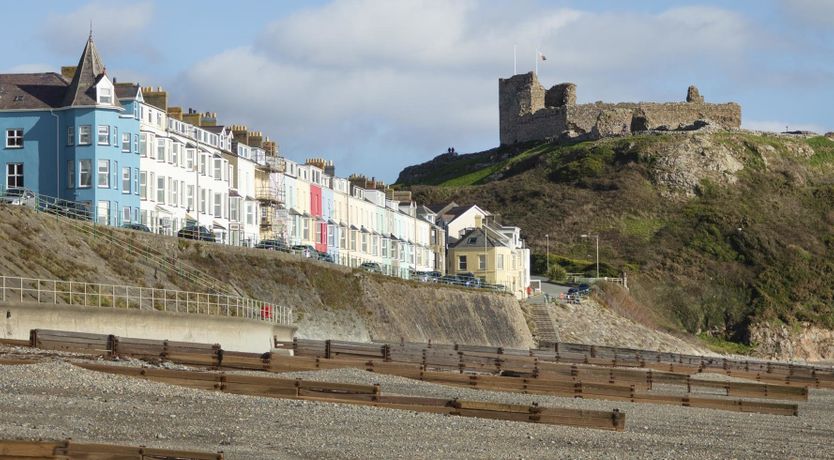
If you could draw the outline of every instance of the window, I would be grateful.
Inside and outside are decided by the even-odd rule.
[[[170,161],[170,163],[172,163],[175,165],[179,165],[180,157],[179,152],[180,154],[180,150],[181,144],[179,143],[174,143],[172,146],[172,153]]]
[[[109,173],[110,167],[109,160],[98,160],[98,179],[97,183],[98,187],[103,188],[109,188]]]
[[[191,210],[195,209],[194,200],[194,190],[195,190],[193,185],[189,185],[188,184],[186,193],[187,199],[187,207],[190,211]]]
[[[364,253],[369,253],[368,248],[368,236],[366,233],[362,233],[361,236],[361,251]]]
[[[99,201],[97,208],[97,221],[102,224],[109,224],[110,220],[110,201]]]
[[[130,223],[131,219],[131,208],[129,207],[123,207],[122,210],[122,223]]]
[[[229,203],[230,207],[230,212],[229,219],[235,221],[239,221],[239,204],[240,198],[231,198]],[[268,208],[263,208],[266,209]]]
[[[486,270],[486,255],[480,255],[479,254],[478,259],[479,270]]]
[[[496,263],[497,267],[495,267],[499,270],[502,270],[504,267],[504,255],[502,254],[498,254],[497,256]]]
[[[113,189],[118,189],[118,174],[119,170],[118,163],[117,161],[114,161],[111,169],[112,173],[112,180],[111,182]]]
[[[105,86],[99,87],[97,91],[98,95],[98,102],[101,104],[112,104],[113,100],[112,92],[112,88]]]
[[[475,237],[470,237],[468,240],[468,244],[472,245],[473,244],[477,244],[477,238]]]
[[[214,161],[214,170],[213,177],[218,180],[222,179],[222,160],[219,158],[215,158]]]
[[[310,236],[309,219],[305,218],[301,220],[303,220],[303,239],[304,241],[308,241],[310,240]]]
[[[316,223],[315,225],[316,229],[315,242],[318,243],[323,243],[322,238],[322,225],[324,224]]]
[[[205,176],[206,174],[206,160],[205,155],[204,155],[200,152],[197,153],[198,158],[200,173],[201,175]]]
[[[118,127],[114,126],[112,128],[112,144],[114,147],[118,147],[119,138],[118,135]]]
[[[140,152],[139,145],[139,136],[138,134],[134,134],[133,137],[133,149],[134,153],[138,153]]]
[[[156,158],[156,148],[155,150],[156,142],[156,138],[154,134],[147,134],[147,142],[145,148],[145,155],[150,158]]]
[[[254,224],[254,208],[253,204],[249,203],[247,203],[246,208],[246,222],[249,226]]]
[[[147,199],[147,172],[145,171],[141,171],[140,174],[140,184],[139,188],[140,192],[140,197],[143,201]]]
[[[164,176],[157,176],[157,190],[156,197],[157,197],[156,201],[161,204],[165,204],[166,200],[165,199],[166,181]]]
[[[186,167],[189,171],[193,171],[194,169],[194,149],[186,149]]]
[[[219,193],[215,193],[214,196],[214,217],[219,218],[223,217],[222,216],[222,201],[221,194]]]
[[[134,195],[139,195],[139,170],[138,168],[134,168],[133,173],[133,191]]]
[[[88,160],[80,160],[79,165],[79,188],[87,188],[91,187],[92,179],[92,160],[86,159]]]
[[[7,188],[20,187],[24,187],[23,163],[7,163],[7,171],[6,184]]]
[[[458,269],[461,270],[466,270],[467,268],[467,256],[458,256]]]
[[[6,148],[23,148],[23,128],[14,128],[12,129],[7,129],[6,134]]]
[[[98,134],[97,141],[98,145],[110,145],[110,125],[98,125]]]
[[[389,240],[386,238],[382,238],[382,250],[381,254],[383,258],[387,258],[388,256],[388,250]]]
[[[142,157],[147,157],[148,134],[146,133],[141,133],[140,142],[140,152]]]
[[[347,237],[346,239],[347,231],[345,230],[341,230],[340,233],[340,243],[339,248],[342,249],[347,249]]]
[[[162,162],[166,162],[166,139],[162,138],[157,138],[156,142],[157,154],[157,161]]]
[[[122,170],[122,192],[128,195],[131,191],[131,168],[125,166]]]
[[[355,252],[356,248],[356,230],[351,230],[350,237],[350,250]]]
[[[91,145],[91,125],[80,125],[79,128],[79,145]]]
[[[71,189],[75,187],[75,164],[74,160],[68,160],[67,163],[67,187]]]
[[[205,212],[206,208],[206,206],[207,194],[205,189],[201,189],[200,192],[200,212]]]
[[[131,150],[131,134],[129,133],[122,133],[122,142],[121,140],[122,147],[121,147],[123,152],[128,152],[128,154]]]
[[[171,197],[170,204],[176,207],[177,206],[179,205],[179,183],[177,180],[173,180],[171,184]]]
[[[74,126],[68,126],[67,129],[67,137],[66,144],[69,146],[73,146],[75,143],[75,131]]]

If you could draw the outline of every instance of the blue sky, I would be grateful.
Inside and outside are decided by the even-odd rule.
[[[58,71],[61,65],[75,65],[93,20],[94,37],[111,77],[168,89],[170,103],[217,113],[222,124],[242,123],[277,140],[284,155],[296,160],[319,156],[334,160],[339,176],[359,172],[392,182],[403,167],[425,161],[453,146],[460,152],[480,151],[498,144],[497,78],[513,74],[513,44],[517,45],[519,72],[532,69],[537,48],[548,57],[538,70],[544,86],[570,80],[578,85],[578,101],[683,100],[688,84],[696,84],[709,102],[737,101],[743,105],[743,126],[753,129],[780,130],[785,128],[834,131],[834,0],[580,2],[523,0],[510,3],[485,0],[345,0],[306,2],[214,1],[0,1],[4,11],[15,10],[14,21],[4,21],[0,50],[3,54],[2,72]]]

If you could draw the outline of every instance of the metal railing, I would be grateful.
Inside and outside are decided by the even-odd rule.
[[[0,302],[22,302],[29,301],[51,304],[167,312],[214,316],[221,316],[261,320],[276,324],[289,325],[293,323],[292,308],[271,303],[237,296],[213,293],[205,293],[144,287],[42,279],[7,276],[0,276]]]

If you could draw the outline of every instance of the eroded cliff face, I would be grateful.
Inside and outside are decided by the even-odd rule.
[[[805,323],[801,323],[794,327],[782,324],[776,325],[759,324],[751,327],[751,341],[756,344],[755,353],[759,356],[772,359],[791,360],[803,360],[813,362],[829,362],[834,361],[834,330],[825,329]]]

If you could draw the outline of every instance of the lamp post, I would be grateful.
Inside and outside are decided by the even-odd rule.
[[[581,237],[584,238],[591,238],[591,237],[595,238],[596,246],[596,278],[600,278],[599,263],[599,236],[598,234],[594,235],[588,234],[582,234]]]
[[[549,234],[545,234],[546,240],[546,274],[549,273]]]

